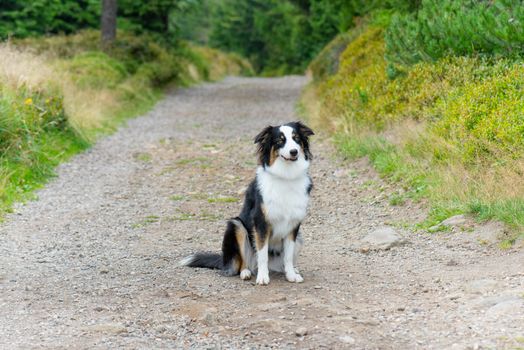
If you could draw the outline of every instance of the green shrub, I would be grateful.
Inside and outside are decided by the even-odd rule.
[[[75,56],[70,60],[67,61],[65,65],[70,77],[75,84],[82,88],[114,88],[125,79],[128,73],[124,65],[119,61],[108,56],[104,53],[95,51],[83,53]]]
[[[466,162],[480,163],[487,160],[491,162],[501,159],[517,159],[524,156],[524,100],[522,96],[522,88],[524,84],[524,66],[517,64],[508,65],[504,60],[496,65],[504,67],[503,73],[494,75],[481,81],[473,78],[465,84],[452,92],[445,98],[440,99],[436,105],[435,113],[438,118],[434,127],[434,132],[453,143],[460,151],[462,159]],[[495,66],[492,70],[498,70]]]
[[[29,1],[13,0],[3,1],[0,5],[0,39],[4,39],[9,36],[20,37],[25,37],[51,33],[71,33],[83,28],[94,27],[98,26],[100,18],[100,0],[94,0],[66,1],[50,0],[35,0]]]
[[[423,0],[420,9],[414,13],[398,13],[394,17],[386,35],[387,56],[389,61],[398,64],[408,65],[421,61],[435,61],[448,55],[473,55],[478,54],[512,56],[519,56],[524,54],[524,8],[520,0],[496,0],[492,1],[470,0]]]

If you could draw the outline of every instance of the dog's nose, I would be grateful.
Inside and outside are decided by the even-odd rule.
[[[298,152],[298,151],[297,149],[294,149],[290,150],[290,155],[294,157],[297,156]]]

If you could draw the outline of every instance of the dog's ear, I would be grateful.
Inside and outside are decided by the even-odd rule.
[[[301,134],[306,137],[308,137],[314,135],[314,134],[313,130],[301,122],[300,121],[296,121],[298,122],[295,122],[296,128],[300,134]]]
[[[254,142],[260,144],[266,142],[264,141],[269,141],[272,133],[273,126],[268,126],[265,128],[255,137]]]
[[[314,134],[314,133],[311,128],[310,128],[301,122],[299,121],[298,121],[293,123],[293,126],[297,132],[302,144],[305,157],[306,160],[310,160],[314,157],[313,156],[310,150],[309,143],[309,136],[315,135]]]
[[[269,163],[272,141],[271,143],[273,128],[273,126],[268,126],[262,130],[254,139],[254,143],[258,144],[257,151],[258,158],[259,164],[264,166]]]

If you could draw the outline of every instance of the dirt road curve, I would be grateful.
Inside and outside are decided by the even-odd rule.
[[[149,114],[129,122],[128,126],[60,167],[58,177],[38,193],[38,200],[17,208],[0,226],[0,349],[246,349],[250,348],[309,349],[515,349],[524,347],[524,252],[516,250],[503,251],[478,243],[467,231],[433,234],[408,232],[407,227],[425,214],[414,205],[390,206],[387,198],[391,190],[362,162],[347,164],[338,160],[328,142],[318,137],[313,141],[314,162],[311,169],[315,187],[308,218],[303,227],[306,243],[299,265],[306,282],[292,285],[281,276],[272,275],[271,284],[263,288],[236,278],[221,277],[214,271],[179,267],[176,262],[187,253],[199,250],[218,250],[226,219],[239,213],[241,192],[254,174],[255,163],[253,137],[264,125],[297,119],[293,106],[306,80],[300,76],[275,79],[235,78],[172,93]],[[389,250],[370,250],[360,239],[384,225],[393,228],[406,242]]]

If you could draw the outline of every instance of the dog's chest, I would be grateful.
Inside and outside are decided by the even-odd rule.
[[[267,174],[262,174],[258,178],[259,189],[261,193],[264,205],[266,218],[271,225],[273,232],[273,239],[281,239],[287,236],[305,218],[309,199],[308,191],[307,190],[310,185],[310,178],[306,175],[294,180],[283,180]]]

